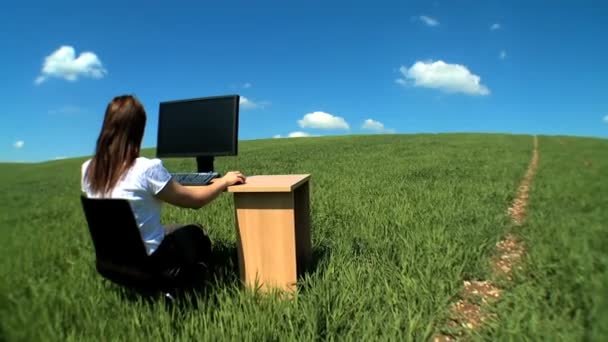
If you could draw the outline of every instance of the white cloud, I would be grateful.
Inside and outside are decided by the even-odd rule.
[[[15,142],[13,146],[18,149],[19,149],[23,148],[24,144],[24,141],[20,140],[19,140]]]
[[[273,136],[273,139],[292,138],[307,137],[316,137],[317,135],[310,134],[302,131],[295,131],[290,133],[286,136],[283,136],[279,134]]]
[[[323,112],[313,112],[305,115],[298,123],[301,128],[331,129],[342,129],[346,130],[350,129],[349,124],[341,117],[335,116],[331,114]]]
[[[403,79],[399,78],[394,81],[397,83],[405,86],[406,84],[407,86],[407,81],[404,80],[406,79]]]
[[[422,15],[418,17],[418,19],[425,23],[428,26],[434,27],[439,25],[439,21],[437,19],[424,15]]]
[[[362,129],[365,129],[375,131],[380,131],[384,130],[384,124],[378,121],[372,119],[368,119],[366,120],[365,120],[362,126]]]
[[[377,121],[370,118],[370,119],[365,120],[361,128],[365,130],[369,130],[382,133],[393,133],[396,131],[393,129],[387,129],[382,122]]]
[[[240,108],[241,107],[245,109],[252,109],[257,108],[258,104],[247,98],[243,96],[240,96],[239,101]]]
[[[499,58],[502,60],[506,59],[507,57],[507,52],[505,50],[501,50],[499,54]]]
[[[270,105],[270,102],[266,101],[257,102],[246,97],[240,95],[239,104],[241,108],[246,110],[253,109],[264,108],[269,105]]]
[[[499,23],[495,23],[490,26],[490,30],[494,31],[497,30],[501,29],[501,25]]]
[[[608,124],[608,115],[606,115],[603,119],[604,123]]]
[[[308,133],[300,131],[296,131],[288,134],[289,139],[290,138],[307,137],[311,137],[312,135]]]
[[[83,111],[80,107],[69,105],[56,109],[50,110],[49,109],[48,114],[53,115],[69,115],[82,113]]]
[[[67,159],[67,157],[65,156],[58,156],[60,157],[55,157],[54,160],[60,160]]]
[[[490,90],[484,85],[480,83],[480,77],[470,72],[466,66],[457,64],[450,64],[440,61],[418,61],[412,65],[409,69],[402,65],[399,69],[404,78],[397,79],[396,82],[403,85],[407,84],[408,80],[413,81],[413,85],[417,87],[431,88],[436,89],[450,93],[462,93],[470,95],[486,95],[490,94]]]
[[[44,64],[41,71],[41,75],[36,78],[35,83],[40,85],[50,77],[62,78],[69,81],[76,81],[80,76],[98,79],[104,77],[107,73],[97,55],[92,52],[83,52],[76,58],[74,47],[68,46],[62,46],[44,59]]]

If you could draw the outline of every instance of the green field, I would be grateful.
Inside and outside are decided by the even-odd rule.
[[[281,301],[242,290],[234,266],[235,241],[233,201],[228,193],[200,211],[165,206],[162,222],[199,222],[209,229],[217,258],[224,261],[217,281],[190,303],[168,308],[160,302],[148,303],[101,279],[94,269],[94,253],[78,197],[81,158],[34,164],[0,164],[0,341],[167,340],[370,340],[427,340],[441,328],[464,280],[489,278],[491,272],[488,261],[498,240],[511,230],[524,239],[528,250],[525,264],[494,309],[500,319],[487,325],[478,338],[517,340],[597,340],[606,334],[608,291],[608,140],[539,136],[540,165],[531,189],[528,220],[521,228],[512,227],[506,212],[530,161],[533,145],[532,136],[473,134],[384,135],[261,140],[240,142],[239,156],[215,159],[219,171],[238,169],[247,174],[311,173],[311,225],[315,267],[301,280],[300,291],[293,301]],[[194,159],[167,159],[164,164],[172,171],[188,171],[194,168]],[[144,150],[144,156],[154,156],[154,150]]]

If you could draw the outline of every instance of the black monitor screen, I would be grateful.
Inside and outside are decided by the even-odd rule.
[[[159,118],[157,148],[157,157],[181,157],[206,156],[237,155],[239,100],[239,95],[224,96],[166,102],[161,102],[159,108]]]

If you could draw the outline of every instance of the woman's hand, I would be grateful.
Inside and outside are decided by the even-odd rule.
[[[241,172],[237,171],[230,171],[225,174],[222,178],[226,183],[227,186],[231,186],[237,184],[241,184],[245,183],[246,179],[246,178]]]
[[[201,186],[184,186],[178,183],[174,180],[170,181],[156,196],[164,201],[180,207],[197,209],[202,207],[213,200],[228,187],[237,184],[245,183],[246,177],[238,171],[230,171],[220,178],[213,179],[209,185]]]

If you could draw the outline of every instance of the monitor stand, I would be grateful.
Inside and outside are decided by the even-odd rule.
[[[214,172],[214,157],[212,156],[198,156],[196,157],[197,167],[197,172],[201,173],[206,172],[204,173]]]

